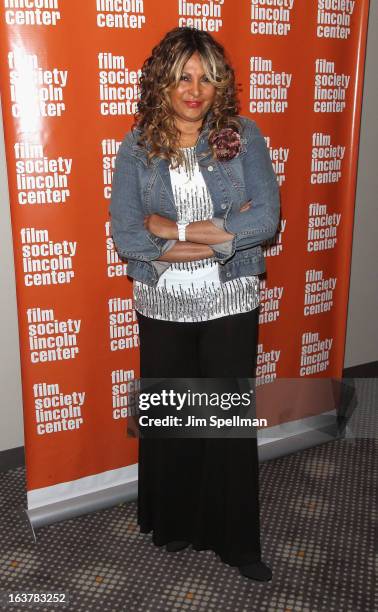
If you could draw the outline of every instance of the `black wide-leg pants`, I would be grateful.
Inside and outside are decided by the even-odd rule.
[[[139,438],[138,490],[138,523],[143,534],[152,531],[153,542],[159,546],[174,540],[185,540],[191,542],[195,550],[212,549],[226,563],[233,566],[247,564],[261,559],[259,516],[257,439],[253,438]],[[253,377],[256,361],[258,318],[258,308],[249,312],[198,323],[179,323],[156,320],[137,313],[140,339],[140,374],[142,378]]]

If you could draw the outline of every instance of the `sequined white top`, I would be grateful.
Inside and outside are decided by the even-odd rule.
[[[259,306],[259,276],[242,277],[221,283],[219,278],[218,263],[212,258],[194,261],[173,263],[164,271],[155,287],[133,280],[133,288],[134,308],[145,316],[163,320],[179,322],[199,322],[249,311]],[[195,147],[182,148],[185,158],[185,164],[174,169],[170,167],[171,182],[179,221],[186,220],[190,222],[210,219],[213,215],[213,208],[211,197],[199,168],[195,153]]]

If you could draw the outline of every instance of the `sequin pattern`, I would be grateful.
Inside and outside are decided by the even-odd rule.
[[[183,148],[185,161],[184,166],[179,166],[173,170],[170,170],[172,187],[177,213],[178,221],[185,221],[190,222],[210,219],[213,215],[213,208],[211,198],[201,175],[195,155],[195,147]],[[170,270],[195,270],[202,268],[217,267],[217,262],[212,259],[206,259],[197,261],[183,262],[179,262],[171,264]]]
[[[219,279],[218,263],[212,258],[202,260],[173,263],[161,276],[157,285],[153,287],[136,280],[133,286],[134,308],[146,316],[158,319],[181,322],[197,322],[249,311],[259,306],[259,276],[242,277],[221,283]],[[191,222],[210,219],[213,215],[213,204],[196,159],[195,147],[183,148],[185,163],[175,168],[170,167],[171,184],[179,220]]]

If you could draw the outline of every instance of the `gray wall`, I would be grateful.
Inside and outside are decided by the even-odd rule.
[[[345,367],[378,360],[378,319],[377,315],[378,299],[377,264],[378,255],[376,195],[378,191],[378,180],[376,147],[378,140],[378,123],[376,112],[378,105],[378,81],[376,77],[376,68],[378,53],[378,4],[376,0],[371,0],[366,61],[357,188],[350,291],[345,359]],[[12,244],[3,138],[0,132],[0,320],[0,373],[1,393],[0,416],[0,451],[23,445],[22,407],[18,333]]]
[[[18,329],[15,285],[13,251],[6,167],[4,146],[3,125],[1,120],[0,127],[0,339],[0,387],[1,391],[0,402],[0,450],[8,449],[23,445],[23,434],[22,401]]]

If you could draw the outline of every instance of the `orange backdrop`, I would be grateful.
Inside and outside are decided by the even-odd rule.
[[[110,234],[108,209],[116,150],[132,123],[138,95],[137,79],[142,63],[167,30],[182,24],[209,30],[229,51],[241,89],[242,113],[255,120],[266,138],[281,188],[282,222],[275,242],[265,249],[268,273],[261,283],[260,337],[257,375],[260,386],[279,378],[340,377],[343,366],[365,45],[369,0],[268,1],[262,0],[175,1],[101,0],[85,2],[3,0],[1,7],[1,81],[14,245],[21,352],[29,507],[39,505],[38,491],[49,493],[43,499],[59,501],[59,485],[96,475],[96,487],[109,486],[112,474],[137,462],[137,440],[125,437],[127,381],[138,375],[138,328],[131,304],[132,287],[125,262],[118,260]],[[299,407],[293,417],[305,416],[307,409]],[[279,420],[273,410],[269,417],[272,425]],[[70,490],[79,495],[80,487]]]

